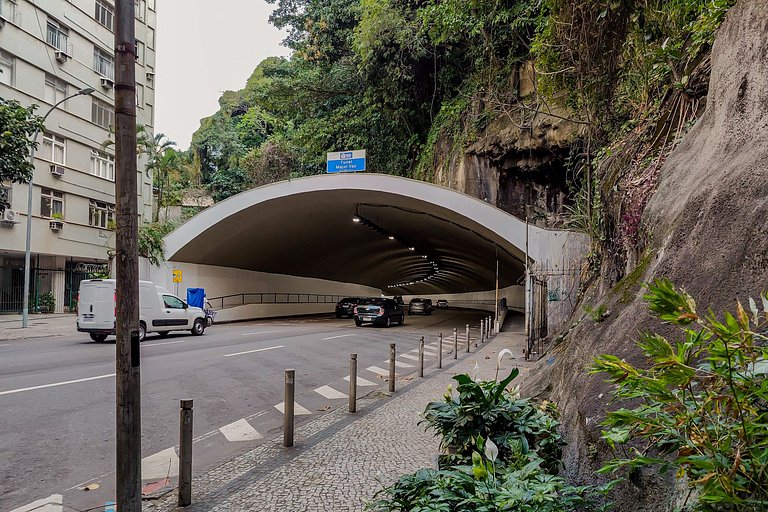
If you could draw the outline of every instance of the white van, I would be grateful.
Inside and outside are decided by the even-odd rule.
[[[156,332],[165,337],[170,331],[190,330],[193,335],[202,335],[206,326],[206,315],[202,309],[188,306],[185,302],[161,287],[155,286],[151,281],[139,281],[139,298],[140,314],[139,337],[142,342],[148,332]],[[89,333],[93,340],[98,342],[103,341],[110,335],[115,335],[116,313],[116,284],[114,279],[91,279],[81,281],[78,296],[77,331]]]

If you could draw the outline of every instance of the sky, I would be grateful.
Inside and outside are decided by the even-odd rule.
[[[218,100],[224,90],[241,90],[258,63],[268,56],[288,56],[290,52],[280,44],[286,35],[268,23],[268,17],[274,6],[259,0],[157,0],[157,36],[155,107],[155,133],[163,133],[170,139],[176,142],[179,149],[188,149],[193,132],[198,129],[201,119],[218,111]]]

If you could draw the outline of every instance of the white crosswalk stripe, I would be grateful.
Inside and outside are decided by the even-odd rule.
[[[179,473],[179,461],[175,449],[171,447],[142,459],[141,464],[141,475],[143,480],[156,480],[168,477],[176,477]]]
[[[414,368],[414,365],[396,360],[395,361],[395,366],[401,368]],[[389,360],[384,361],[388,364],[389,364]]]
[[[294,415],[310,415],[311,413],[310,411],[298,404],[298,403],[294,402]],[[284,414],[284,408],[285,402],[281,402],[274,406],[279,412]]]
[[[61,512],[63,509],[62,505],[63,501],[63,495],[55,494],[45,498],[41,499],[24,506],[14,509],[9,512]]]
[[[417,361],[418,361],[418,357],[410,354],[405,353],[407,354],[402,354],[398,357],[401,357],[412,360]]]
[[[218,429],[224,435],[227,440],[232,442],[243,441],[250,441],[262,439],[263,435],[261,434],[249,424],[244,418]]]
[[[324,397],[328,399],[339,399],[348,398],[348,395],[328,386],[322,386],[314,390],[314,391]]]
[[[372,366],[367,368],[366,369],[371,372],[382,376],[387,377],[389,376],[389,371],[380,367]]]
[[[367,380],[358,376],[356,380],[358,386],[365,387],[377,386],[377,384],[373,382]],[[346,376],[343,380],[349,381],[350,380],[350,376]]]

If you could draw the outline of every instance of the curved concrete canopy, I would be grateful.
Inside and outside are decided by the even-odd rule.
[[[217,204],[194,217],[165,238],[167,261],[204,264],[362,284],[379,288],[390,294],[419,294],[456,293],[494,289],[497,258],[501,287],[519,283],[524,273],[525,222],[481,201],[453,190],[419,181],[379,174],[341,174],[315,176],[281,182],[246,191]]]

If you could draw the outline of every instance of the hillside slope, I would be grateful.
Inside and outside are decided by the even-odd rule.
[[[702,309],[709,307],[717,313],[734,306],[735,300],[757,295],[768,288],[768,23],[765,0],[741,0],[730,10],[717,35],[712,52],[712,70],[705,113],[668,158],[661,170],[657,188],[649,201],[642,218],[642,228],[648,237],[645,253],[637,267],[605,295],[598,295],[599,284],[594,284],[585,296],[584,305],[605,305],[611,314],[599,324],[577,310],[573,318],[581,318],[564,340],[528,376],[523,385],[524,394],[550,397],[559,404],[567,438],[566,463],[569,475],[582,482],[591,481],[609,449],[600,439],[599,426],[607,409],[616,407],[608,403],[610,389],[600,376],[588,376],[586,368],[597,354],[611,353],[635,363],[643,358],[635,343],[638,330],[665,331],[659,322],[648,315],[640,283],[664,276],[693,295]],[[655,473],[643,473],[625,495],[617,497],[619,510],[650,511],[672,510],[671,482]]]

